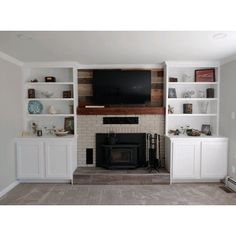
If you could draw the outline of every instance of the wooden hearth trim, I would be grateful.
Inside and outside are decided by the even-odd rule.
[[[78,107],[77,110],[77,114],[80,115],[139,115],[146,114],[144,115],[153,114],[164,114],[165,112],[165,111],[164,107],[119,107],[95,108],[84,108]]]

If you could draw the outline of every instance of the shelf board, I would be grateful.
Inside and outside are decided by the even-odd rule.
[[[168,114],[169,117],[179,117],[177,116],[182,117],[192,117],[190,116],[194,117],[192,116],[204,117],[217,116],[217,114]]]
[[[28,114],[28,116],[39,117],[72,117],[75,115],[73,114]]]
[[[28,82],[25,84],[32,86],[37,85],[35,86],[40,85],[72,85],[75,83],[71,82]]]
[[[198,101],[216,101],[219,99],[215,98],[168,98],[170,102],[171,101],[190,101],[188,100],[195,101],[193,100]]]
[[[217,82],[168,82],[169,85],[216,85],[219,83]]]
[[[71,98],[28,98],[25,100],[29,101],[33,101],[37,100],[40,101],[72,101],[75,99]]]

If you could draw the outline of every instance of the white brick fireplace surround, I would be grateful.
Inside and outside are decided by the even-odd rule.
[[[112,131],[116,133],[157,133],[162,135],[161,142],[161,158],[164,159],[164,137],[163,139],[164,131],[164,126],[165,124],[164,115],[122,115],[77,115],[78,143],[78,166],[95,166],[96,154],[96,150],[95,137],[96,133],[108,133]],[[139,124],[127,124],[119,125],[115,124],[110,125],[106,124],[103,124],[103,117],[112,117],[127,117],[131,116],[139,117]],[[93,165],[86,165],[86,148],[92,148],[94,154]]]

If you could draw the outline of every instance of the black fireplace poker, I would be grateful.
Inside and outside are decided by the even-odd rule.
[[[155,171],[159,172],[160,166],[161,168],[160,153],[160,135],[156,134],[157,133],[153,134],[149,133],[147,134],[148,152],[148,165],[147,169],[149,172],[150,173],[154,171]],[[157,144],[158,146],[158,153],[157,150]]]

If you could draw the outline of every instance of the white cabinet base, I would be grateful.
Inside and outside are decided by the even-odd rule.
[[[17,175],[18,179],[42,179],[44,174],[43,171],[43,143],[41,142],[27,141],[23,141],[21,142],[17,142]]]
[[[173,163],[172,168],[173,166],[173,179],[199,179],[200,177],[200,142],[186,141],[177,141],[173,144],[173,157],[172,161]]]
[[[166,168],[170,171],[171,183],[178,182],[218,182],[226,177],[227,173],[228,139],[223,137],[182,137],[166,136]]]
[[[18,138],[16,142],[16,149],[17,171],[17,179],[21,182],[73,182],[73,173],[77,166],[76,138],[36,138]]]
[[[223,141],[219,141],[215,140],[214,141],[210,140],[206,140],[202,141],[202,147],[201,152],[202,150],[201,157],[201,174],[202,178],[209,179],[222,179],[226,177],[227,169],[227,140]]]
[[[53,141],[55,142],[50,141],[46,143],[45,144],[45,165],[46,169],[45,170],[45,174],[46,178],[55,179],[61,178],[62,179],[66,179],[70,178],[71,160],[70,162],[71,154],[71,144],[60,141]]]

